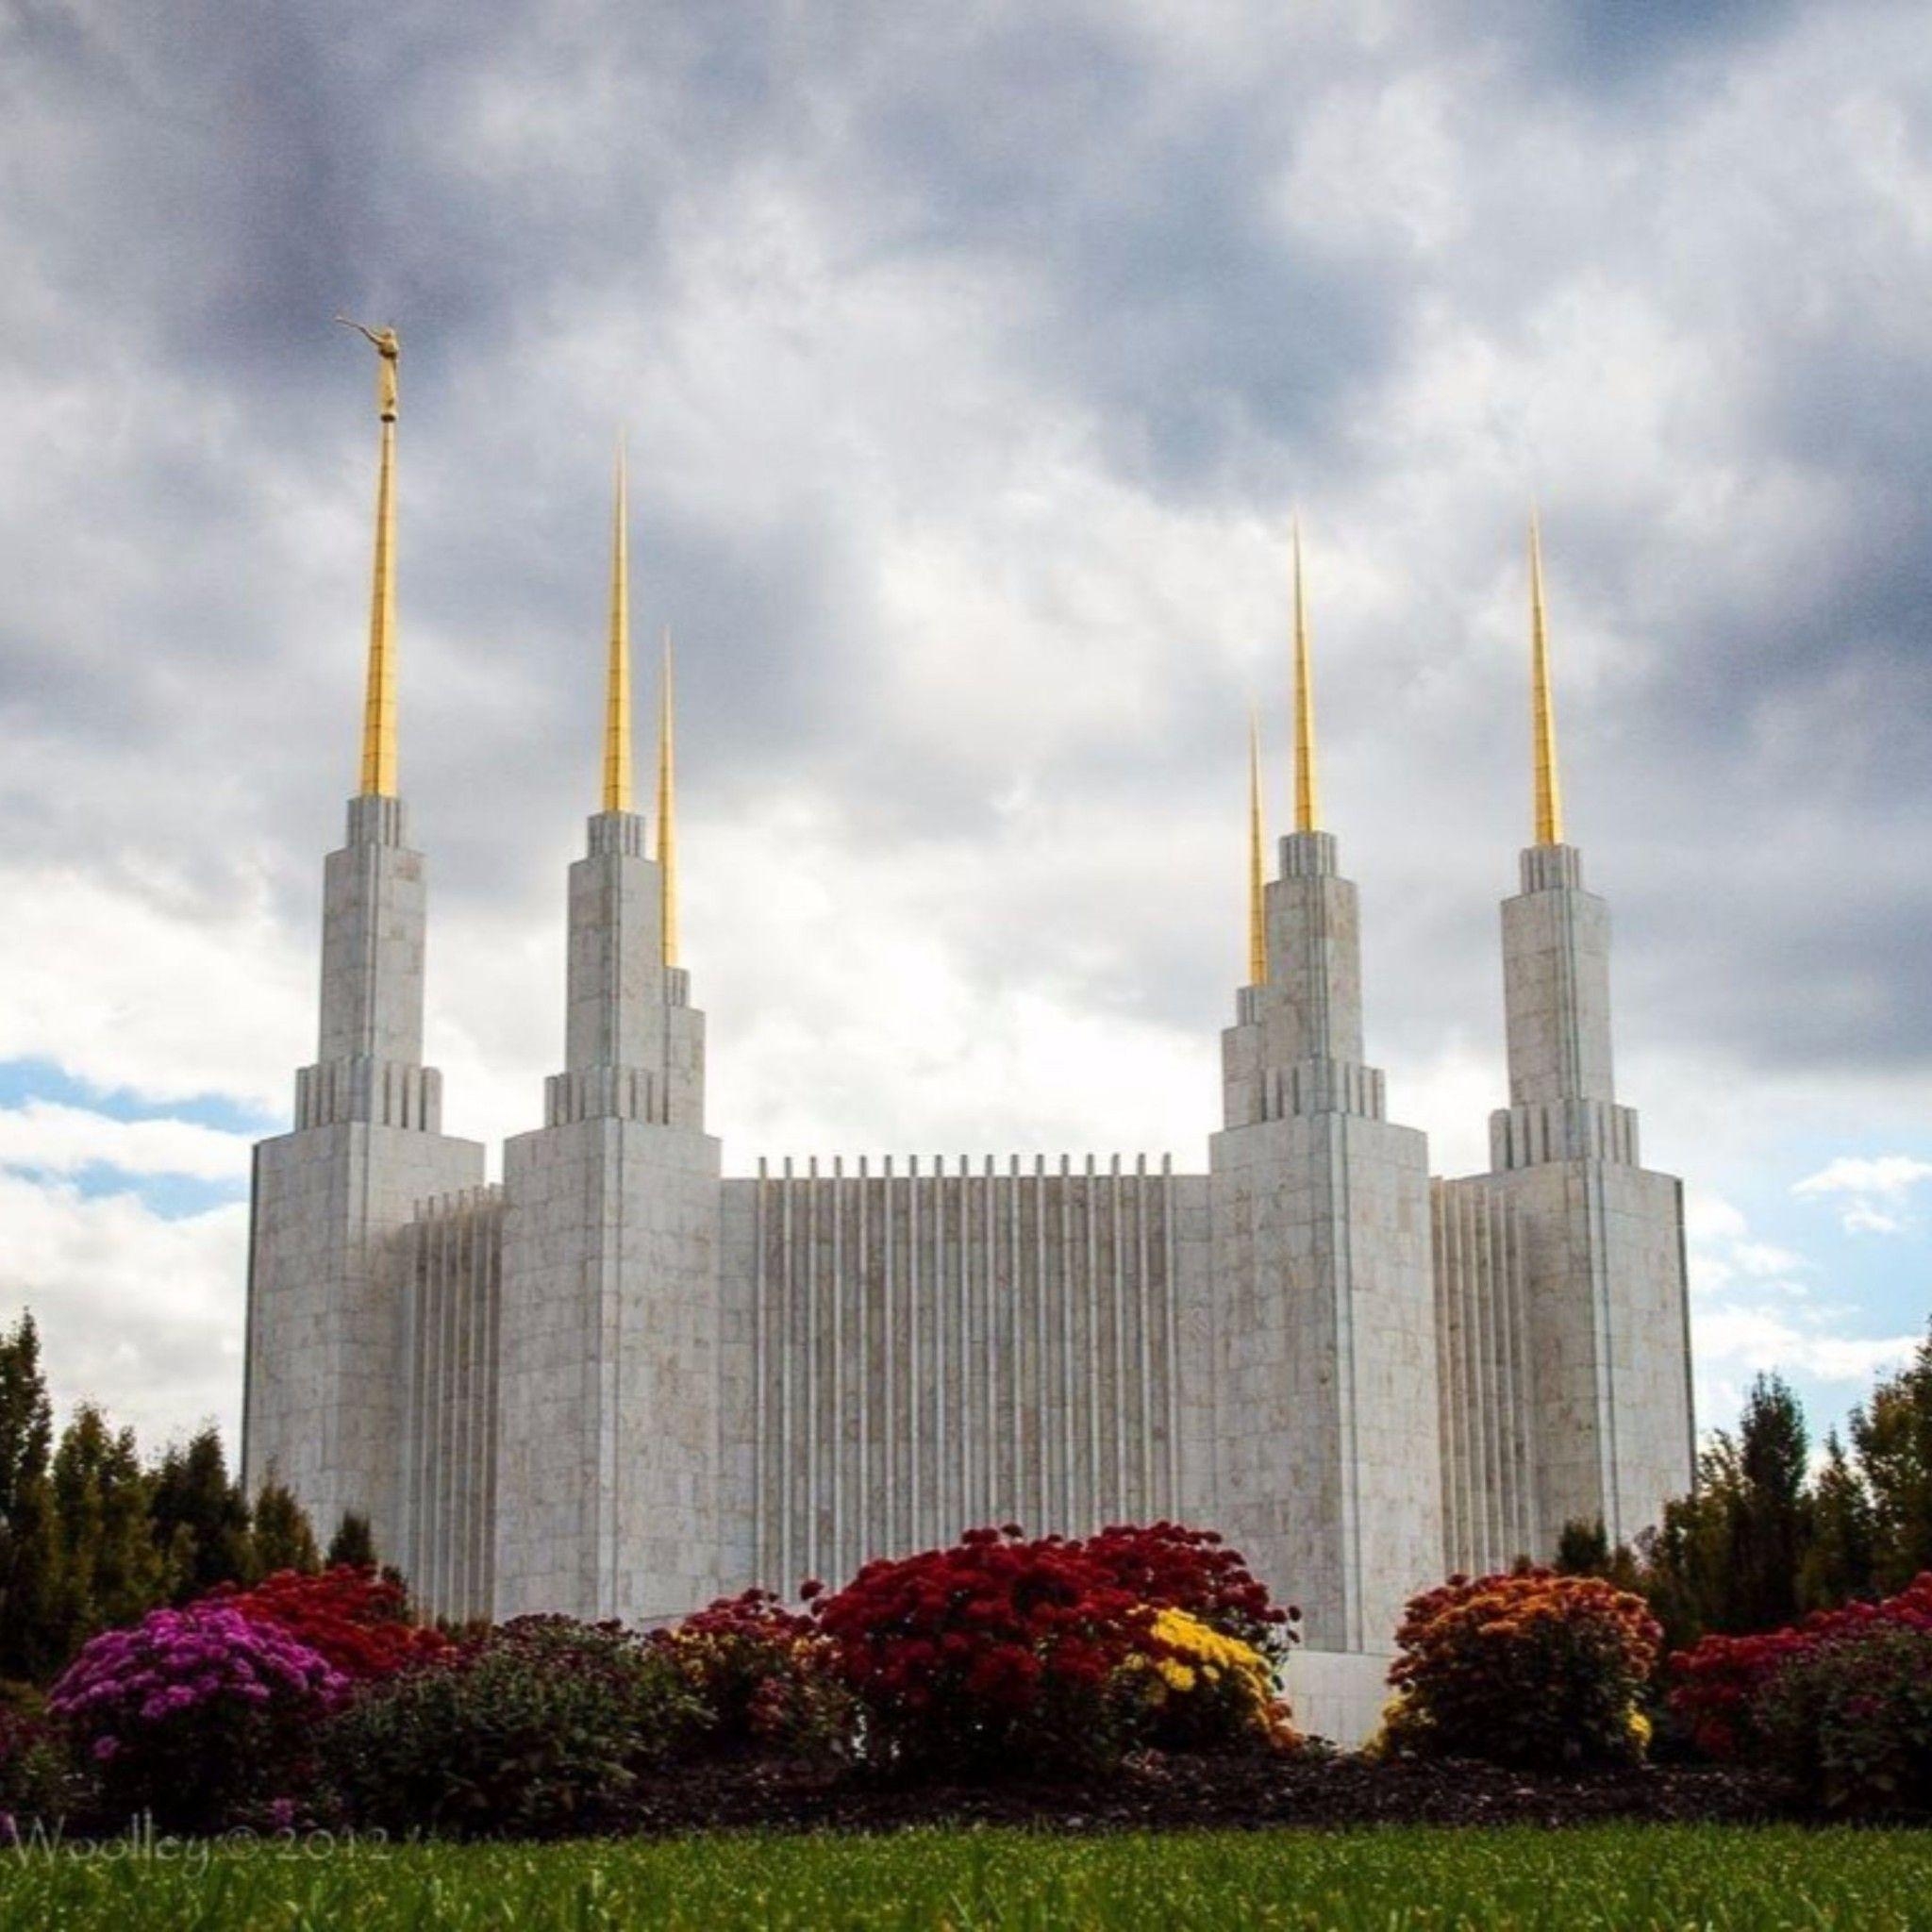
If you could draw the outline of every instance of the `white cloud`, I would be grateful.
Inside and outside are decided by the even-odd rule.
[[[1857,1400],[1873,1378],[1900,1365],[1911,1355],[1918,1339],[1911,1335],[1861,1335],[1845,1331],[1869,1323],[1869,1314],[1851,1303],[1813,1294],[1817,1265],[1801,1253],[1754,1239],[1746,1216],[1733,1204],[1701,1190],[1687,1197],[1687,1230],[1692,1305],[1693,1366],[1699,1419],[1706,1429],[1730,1425],[1751,1377],[1768,1372],[1844,1390],[1838,1401]]]
[[[244,874],[196,887],[154,872],[135,884],[108,866],[92,872],[16,858],[0,868],[0,903],[8,907],[7,944],[0,948],[0,1058],[44,1058],[98,1088],[128,1090],[158,1100],[220,1092],[278,1113],[289,1105],[291,1069],[313,1034],[313,969],[302,958],[306,934],[287,929],[275,915],[261,877]]]
[[[250,1141],[242,1136],[175,1119],[118,1120],[93,1110],[32,1099],[18,1108],[0,1108],[0,1166],[70,1175],[92,1166],[106,1166],[130,1174],[184,1176],[211,1181],[245,1180],[250,1169]]]
[[[49,1384],[62,1408],[82,1398],[101,1401],[117,1423],[132,1424],[149,1448],[207,1418],[221,1424],[232,1452],[239,1415],[247,1210],[241,1203],[184,1218],[161,1218],[129,1193],[84,1196],[69,1183],[40,1183],[0,1172],[0,1314],[30,1307],[40,1326]]]
[[[1795,1183],[1792,1191],[1799,1196],[1843,1192],[1878,1195],[1898,1200],[1920,1182],[1932,1177],[1932,1163],[1903,1156],[1891,1155],[1874,1158],[1839,1157],[1824,1169]]]
[[[1840,1157],[1793,1186],[1792,1193],[1800,1198],[1844,1197],[1840,1211],[1841,1224],[1847,1232],[1896,1235],[1908,1231],[1914,1222],[1907,1212],[1908,1197],[1920,1184],[1932,1177],[1932,1163],[1898,1154],[1875,1157]]]
[[[1805,1331],[1767,1309],[1737,1307],[1699,1309],[1693,1329],[1700,1374],[1717,1379],[1728,1369],[1807,1376],[1824,1382],[1863,1384],[1908,1360],[1919,1341],[1916,1336],[1858,1338]],[[1724,1426],[1724,1413],[1706,1413],[1706,1423]]]

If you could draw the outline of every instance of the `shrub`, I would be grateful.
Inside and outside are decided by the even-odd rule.
[[[85,1781],[75,1774],[58,1727],[42,1710],[0,1706],[0,1847],[16,1841],[33,1822],[53,1823],[86,1806]]]
[[[1786,1671],[1829,1646],[1889,1627],[1932,1633],[1932,1573],[1925,1573],[1899,1593],[1878,1603],[1856,1602],[1832,1610],[1816,1612],[1784,1629],[1740,1637],[1712,1635],[1670,1657],[1668,1707],[1700,1751],[1724,1760],[1756,1751],[1767,1743],[1759,1719],[1759,1706]]]
[[[1755,1700],[1754,1722],[1771,1755],[1819,1809],[1864,1819],[1914,1819],[1932,1814],[1932,1629],[1874,1620],[1813,1644],[1785,1663]]]
[[[163,1829],[205,1829],[292,1788],[301,1774],[316,1721],[346,1696],[347,1680],[312,1648],[273,1624],[253,1622],[226,1605],[205,1604],[151,1612],[136,1625],[101,1634],[89,1642],[49,1692],[48,1710],[63,1724],[80,1757],[93,1768],[108,1815],[124,1818],[146,1810]]]
[[[752,1589],[736,1597],[721,1599],[654,1639],[705,1714],[705,1743],[723,1753],[774,1750],[806,1757],[840,1755],[850,1747],[856,1724],[855,1700],[835,1673],[836,1648],[808,1617],[786,1610],[771,1592]]]
[[[1556,1769],[1633,1761],[1641,1757],[1650,1733],[1637,1702],[1657,1655],[1660,1633],[1641,1599],[1598,1578],[1557,1575],[1546,1569],[1525,1569],[1473,1580],[1457,1577],[1411,1600],[1398,1636],[1398,1656],[1389,1676],[1397,1693],[1387,1723],[1387,1743],[1393,1748],[1478,1757],[1508,1765]]]
[[[1135,1728],[1143,1741],[1163,1749],[1223,1750],[1245,1745],[1288,1748],[1301,1742],[1290,1722],[1287,1705],[1275,1697],[1270,1662],[1256,1646],[1224,1633],[1186,1610],[1166,1607],[1156,1610],[1144,1639],[1145,1647],[1128,1661],[1124,1674],[1139,1703]]]
[[[551,1836],[604,1830],[621,1824],[641,1772],[670,1756],[700,1727],[703,1713],[661,1647],[615,1624],[585,1624],[561,1617],[525,1617],[496,1627],[438,1660],[369,1685],[326,1728],[324,1752],[351,1819],[359,1825],[469,1836]]]
[[[1298,1637],[1299,1607],[1278,1608],[1238,1552],[1228,1547],[1218,1533],[1162,1522],[1150,1525],[1112,1525],[1081,1542],[1078,1548],[1117,1586],[1143,1603],[1180,1609],[1220,1634],[1252,1647],[1272,1664],[1284,1663]]]
[[[282,1570],[245,1591],[225,1585],[204,1601],[221,1601],[254,1622],[267,1622],[286,1630],[326,1658],[334,1668],[358,1684],[385,1678],[407,1667],[445,1657],[453,1647],[440,1632],[409,1622],[406,1593],[400,1582],[379,1575],[372,1565],[337,1565],[318,1574]]]
[[[1129,1699],[1121,1696],[1117,1674],[1146,1640],[1153,1612],[1073,1542],[1056,1537],[1029,1542],[1014,1533],[977,1528],[951,1548],[866,1564],[849,1585],[815,1607],[820,1627],[835,1645],[839,1669],[864,1707],[866,1751],[875,1763],[900,1770],[975,1774],[996,1770],[1058,1771],[1108,1762],[1124,1747]]]

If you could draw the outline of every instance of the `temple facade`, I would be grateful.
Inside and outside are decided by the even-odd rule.
[[[661,673],[655,839],[632,799],[631,664],[622,474],[614,531],[603,795],[570,875],[563,1066],[545,1085],[542,1124],[508,1141],[494,1184],[481,1145],[443,1134],[440,1075],[422,1062],[425,888],[395,785],[393,565],[394,356],[388,351],[361,788],[325,866],[317,1060],[297,1074],[293,1129],[259,1144],[254,1175],[243,1437],[246,1481],[284,1481],[323,1528],[358,1512],[430,1615],[500,1618],[537,1610],[649,1623],[757,1582],[781,1591],[1007,1520],[1043,1533],[1171,1517],[1221,1528],[1307,1617],[1297,1691],[1306,1723],[1341,1737],[1367,1726],[1404,1599],[1444,1574],[1547,1555],[1573,1521],[1631,1538],[1690,1485],[1692,1446],[1681,1184],[1640,1165],[1636,1115],[1613,1094],[1607,910],[1563,836],[1540,556],[1530,549],[1535,834],[1501,923],[1509,1082],[1484,1174],[1432,1179],[1424,1134],[1388,1119],[1383,1072],[1363,1061],[1358,901],[1318,808],[1308,634],[1295,556],[1295,828],[1267,852],[1254,772],[1248,978],[1221,1043],[1224,1121],[1194,1172],[1153,1156],[769,1161],[731,1174],[705,1117],[705,1024],[678,958],[670,658]]]

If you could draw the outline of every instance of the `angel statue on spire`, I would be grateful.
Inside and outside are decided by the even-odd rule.
[[[340,313],[335,321],[360,332],[376,350],[379,358],[378,372],[378,413],[381,421],[393,424],[398,418],[398,378],[400,349],[399,335],[393,326],[373,329]]]

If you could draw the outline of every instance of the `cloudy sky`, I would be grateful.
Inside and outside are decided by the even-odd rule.
[[[1371,1053],[1445,1173],[1476,1167],[1502,1081],[1496,908],[1527,834],[1524,516],[1542,507],[1572,832],[1617,917],[1620,1078],[1655,1163],[1689,1178],[1702,1420],[1726,1423],[1754,1371],[1780,1367],[1828,1420],[1924,1330],[1932,1291],[1932,39],[1916,6],[1105,0],[991,4],[294,6],[11,0],[0,31],[0,1314],[35,1308],[61,1401],[98,1396],[152,1441],[238,1409],[248,1141],[286,1124],[294,1066],[311,1057],[320,865],[354,781],[374,449],[370,357],[335,311],[402,327],[403,784],[433,876],[430,1041],[454,1130],[490,1138],[531,1124],[561,1052],[562,878],[592,804],[609,455],[620,425],[631,446],[637,619],[680,638],[686,950],[711,1026],[713,1117],[735,1172],[764,1152],[1167,1151],[1198,1165],[1217,1103],[1217,1039],[1241,973],[1244,708],[1261,703],[1283,809],[1287,524],[1299,504],[1308,545],[1329,816],[1364,898]]]

